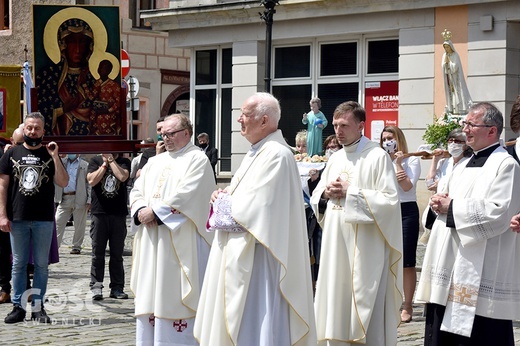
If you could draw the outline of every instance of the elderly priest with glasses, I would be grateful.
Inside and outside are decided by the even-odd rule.
[[[467,144],[475,152],[467,161],[454,169],[444,191],[439,191],[430,198],[430,208],[439,215],[432,228],[424,259],[422,272],[416,295],[416,302],[426,303],[426,318],[425,345],[514,345],[513,320],[520,320],[520,278],[519,274],[520,234],[510,231],[510,220],[520,209],[520,166],[499,144],[499,138],[503,128],[503,118],[501,112],[491,103],[479,103],[472,106],[463,124],[463,130],[467,138]]]
[[[131,212],[133,219],[133,228],[137,228],[134,243],[131,282],[131,288],[135,295],[135,313],[137,320],[136,345],[196,345],[193,335],[193,326],[212,236],[205,227],[209,211],[209,201],[215,186],[212,168],[206,155],[190,141],[193,131],[189,118],[181,114],[173,114],[165,118],[161,134],[165,144],[166,152],[152,157],[144,167],[130,194]]]

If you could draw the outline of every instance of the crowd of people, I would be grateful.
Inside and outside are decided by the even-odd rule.
[[[297,152],[324,154],[327,162],[319,169],[311,169],[304,182],[293,153],[277,126],[282,114],[278,100],[269,93],[256,93],[245,100],[238,119],[241,135],[252,145],[226,189],[217,189],[208,134],[198,135],[199,146],[192,144],[193,126],[187,116],[177,113],[159,120],[157,128],[158,144],[149,150],[144,165],[135,165],[136,178],[129,196],[131,231],[135,233],[130,284],[134,296],[137,345],[396,345],[398,325],[413,319],[413,302],[426,304],[425,345],[514,345],[513,321],[520,319],[520,280],[517,275],[520,223],[520,165],[498,141],[503,129],[503,114],[491,103],[472,104],[462,126],[448,134],[448,149],[436,149],[425,181],[432,195],[422,218],[423,227],[431,229],[419,282],[416,289],[416,252],[421,220],[416,191],[421,172],[420,159],[410,153],[403,131],[395,126],[385,126],[377,143],[362,135],[367,116],[361,104],[350,100],[337,106],[331,118],[335,133],[321,144],[321,130],[328,125],[317,98],[310,101],[312,109],[302,120],[310,127],[296,136]],[[81,234],[85,210],[91,210],[92,263],[90,288],[93,300],[102,300],[106,246],[110,247],[110,298],[126,299],[122,252],[126,235],[127,193],[125,182],[130,177],[131,161],[117,154],[105,153],[94,156],[88,164],[75,155],[60,158],[57,143],[41,144],[45,122],[39,113],[30,113],[22,126],[23,144],[16,140],[0,159],[0,225],[3,247],[8,233],[12,250],[13,311],[4,319],[7,324],[25,320],[27,300],[27,266],[31,250],[35,266],[30,319],[49,322],[43,303],[47,283],[49,258],[55,216],[60,243],[65,222],[72,213]],[[4,285],[5,258],[1,256],[0,277],[3,292],[12,288]],[[519,130],[520,100],[510,119]],[[81,252],[81,238],[74,236],[72,252]],[[53,203],[55,183],[60,197],[56,214]],[[42,208],[42,200],[48,201],[50,206]]]

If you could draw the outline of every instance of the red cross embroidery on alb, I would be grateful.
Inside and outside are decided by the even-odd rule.
[[[174,322],[173,323],[173,327],[178,331],[176,332],[181,332],[188,327],[187,321],[182,319]]]

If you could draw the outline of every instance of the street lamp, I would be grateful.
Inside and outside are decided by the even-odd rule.
[[[265,85],[264,87],[266,92],[271,92],[271,77],[270,79],[271,71],[271,57],[272,35],[272,31],[273,17],[276,12],[275,7],[278,3],[279,4],[278,0],[262,0],[261,3],[265,8],[264,13],[259,13],[261,18],[266,22],[266,41],[265,68],[265,75],[264,79]]]

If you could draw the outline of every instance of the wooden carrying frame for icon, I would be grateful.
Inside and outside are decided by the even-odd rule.
[[[90,153],[109,152],[134,152],[137,141],[127,141],[126,89],[121,87],[121,72],[120,55],[121,49],[119,8],[115,6],[79,6],[33,5],[33,40],[35,87],[31,92],[31,111],[40,111],[45,119],[45,141],[56,141],[60,147],[60,152]]]

